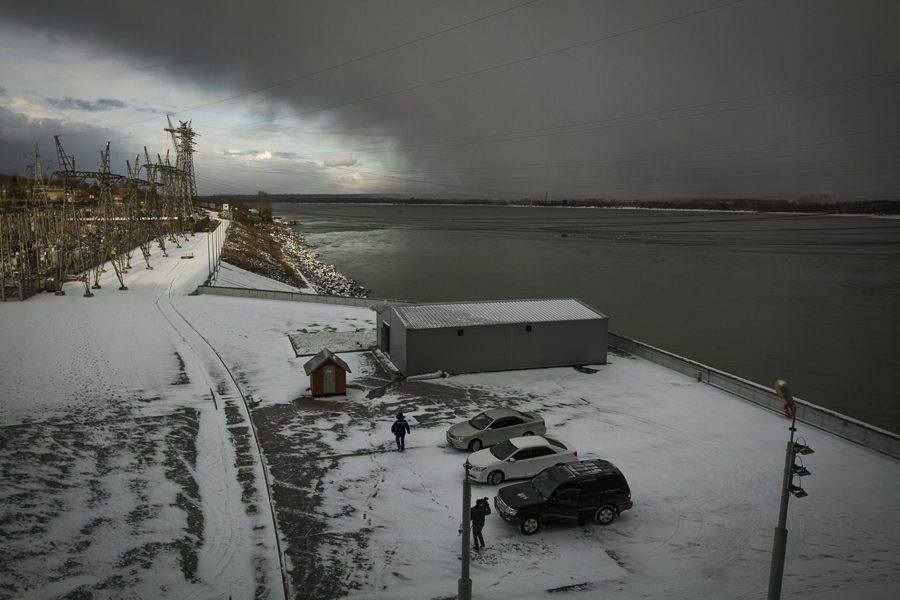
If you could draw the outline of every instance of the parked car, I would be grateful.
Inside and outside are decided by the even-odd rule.
[[[542,435],[546,430],[543,419],[538,415],[505,408],[486,410],[470,420],[455,424],[448,429],[446,437],[449,444],[459,449],[467,449],[474,452],[511,438],[526,435]]]
[[[517,525],[524,534],[529,535],[537,533],[547,521],[557,521],[582,523],[592,518],[596,524],[609,525],[622,511],[632,508],[631,492],[625,477],[615,465],[603,459],[593,459],[550,467],[542,471],[529,481],[506,486],[500,489],[494,499],[494,505],[499,515],[510,524]]]
[[[467,459],[471,467],[469,473],[474,480],[496,485],[507,479],[531,477],[548,467],[577,460],[577,453],[573,447],[561,441],[536,435],[512,438],[488,448],[472,453]]]

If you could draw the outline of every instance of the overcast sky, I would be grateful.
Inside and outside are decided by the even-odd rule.
[[[900,8],[898,0],[825,0],[467,1],[332,0],[289,2],[211,0],[184,2],[0,2],[0,173],[24,172],[38,143],[45,170],[56,168],[55,133],[81,169],[94,169],[106,140],[112,141],[112,169],[120,173],[146,146],[153,156],[167,151],[166,117],[191,122],[198,136],[195,166],[200,193],[351,193],[510,198],[769,197],[783,195],[830,194],[842,197],[900,198]]]

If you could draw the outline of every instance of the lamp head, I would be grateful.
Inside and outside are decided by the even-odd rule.
[[[789,389],[786,381],[782,380],[777,380],[774,385],[775,390],[784,400],[789,406],[794,406],[794,400],[792,395]]]

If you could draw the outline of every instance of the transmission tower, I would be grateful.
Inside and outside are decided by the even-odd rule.
[[[189,227],[192,234],[193,199],[197,194],[193,163],[193,156],[195,145],[194,139],[196,135],[191,127],[191,121],[179,121],[179,127],[173,127],[171,119],[167,117],[169,127],[165,129],[171,136],[175,152],[175,172],[174,189],[176,212],[180,222],[182,233],[186,233]]]
[[[124,276],[132,267],[132,252],[139,247],[149,270],[152,244],[155,240],[166,257],[166,236],[180,248],[179,235],[193,234],[196,187],[193,162],[196,135],[189,120],[174,127],[168,118],[168,128],[174,147],[174,165],[170,160],[170,150],[153,162],[145,146],[143,165],[138,155],[133,163],[126,161],[127,175],[114,174],[110,168],[110,142],[100,152],[100,162],[96,171],[76,170],[75,157],[66,153],[58,136],[54,136],[58,166],[46,181],[39,148],[34,146],[32,174],[29,191],[0,205],[0,296],[24,298],[42,288],[64,296],[63,283],[74,279],[84,283],[85,296],[93,296],[92,289],[100,289],[100,276],[107,262],[114,269],[122,290],[126,290]],[[47,183],[62,185],[61,194],[48,192]],[[81,191],[90,185],[95,196],[83,197]]]

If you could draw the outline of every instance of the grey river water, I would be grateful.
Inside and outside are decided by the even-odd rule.
[[[297,228],[326,261],[371,290],[371,297],[432,301],[562,297],[577,297],[609,316],[611,330],[768,386],[777,379],[787,379],[795,396],[892,431],[900,431],[900,219],[777,214],[463,206],[368,205],[274,203],[274,214],[299,220]]]

